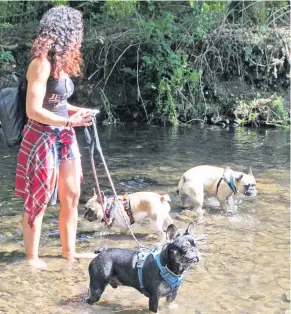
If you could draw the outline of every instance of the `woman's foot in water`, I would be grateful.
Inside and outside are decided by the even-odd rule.
[[[70,261],[74,261],[75,259],[79,259],[83,258],[88,259],[92,259],[96,257],[98,255],[90,252],[84,253],[78,253],[74,252],[76,253],[64,253],[62,254],[63,258],[64,258]]]
[[[42,260],[38,258],[30,258],[28,259],[27,257],[26,262],[31,266],[35,268],[42,269],[43,269],[47,268],[47,264]]]

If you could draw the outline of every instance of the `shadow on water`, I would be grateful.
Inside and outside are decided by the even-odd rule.
[[[203,258],[185,274],[185,279],[179,290],[176,308],[168,308],[164,300],[160,301],[159,313],[244,313],[286,313],[290,305],[290,241],[289,180],[290,154],[289,131],[276,129],[224,129],[210,126],[200,127],[168,128],[128,125],[99,127],[100,139],[104,154],[117,191],[155,191],[159,193],[169,193],[171,200],[171,215],[179,230],[183,231],[190,221],[196,221],[196,214],[192,211],[182,210],[176,193],[178,181],[183,173],[190,168],[202,164],[226,166],[245,173],[251,165],[257,180],[258,194],[256,198],[250,198],[240,195],[235,198],[238,211],[228,216],[220,209],[216,198],[207,199],[204,206],[206,211],[204,224],[195,226],[197,242]],[[125,313],[147,313],[148,299],[130,287],[107,288],[102,296],[103,301],[91,306],[86,303],[89,282],[88,267],[90,260],[80,260],[72,265],[60,257],[61,253],[58,229],[58,207],[48,207],[44,219],[40,248],[40,255],[48,265],[48,269],[44,271],[30,269],[24,262],[24,252],[22,234],[22,203],[13,196],[16,160],[18,148],[7,148],[0,143],[0,299],[0,313]],[[78,225],[77,245],[78,251],[93,252],[100,247],[120,247],[136,249],[136,245],[130,234],[122,234],[117,230],[108,230],[99,222],[90,223],[83,218],[84,204],[91,196],[94,183],[88,152],[83,134],[79,129],[78,136],[82,155],[84,175]],[[134,231],[143,245],[153,247],[157,241],[146,221],[134,226]],[[108,194],[112,193],[100,158],[96,156],[96,165],[101,186]]]

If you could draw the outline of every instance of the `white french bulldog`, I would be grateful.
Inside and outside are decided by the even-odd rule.
[[[168,194],[162,195],[152,192],[137,192],[130,194],[118,195],[120,207],[122,209],[124,217],[126,218],[129,224],[131,223],[130,218],[124,207],[123,203],[126,199],[130,207],[130,215],[132,216],[134,223],[146,218],[150,221],[150,227],[157,233],[160,243],[166,239],[164,230],[167,230],[167,227],[174,222],[173,221],[169,214],[171,209],[169,204],[170,198]],[[93,221],[98,219],[102,220],[104,217],[103,210],[99,199],[94,189],[94,196],[86,203],[85,208],[84,218],[89,221]],[[127,226],[120,210],[116,207],[111,224],[112,227],[116,227],[123,231],[127,231]],[[106,205],[109,199],[105,195],[103,201]]]
[[[178,185],[179,196],[183,207],[187,207],[188,206],[193,207],[197,210],[199,223],[203,221],[203,211],[204,193],[206,193],[210,196],[216,196],[222,209],[228,212],[227,200],[234,194],[239,192],[248,196],[254,196],[257,194],[256,185],[256,181],[250,168],[249,174],[234,171],[229,168],[224,168],[206,165],[203,165],[192,168],[184,173]]]

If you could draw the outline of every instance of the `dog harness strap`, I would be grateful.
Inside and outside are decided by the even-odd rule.
[[[158,247],[152,250],[151,250],[144,248],[140,249],[137,255],[138,255],[138,260],[136,265],[137,267],[139,283],[140,283],[140,287],[144,294],[146,293],[144,289],[142,271],[143,266],[145,261],[149,254],[151,254],[155,260],[160,271],[160,275],[164,281],[165,280],[168,283],[171,288],[171,293],[176,290],[178,289],[178,288],[181,284],[183,280],[183,275],[176,275],[165,266],[162,265],[160,259],[160,255],[161,249]]]
[[[221,177],[217,184],[216,191],[216,196],[218,193],[218,189],[220,185],[222,180],[223,180],[223,177]]]
[[[123,200],[123,205],[124,209],[128,216],[130,220],[130,224],[132,225],[135,221],[133,217],[133,214],[131,208],[130,202],[127,198]]]
[[[171,293],[179,288],[183,280],[183,275],[177,275],[171,271],[165,266],[162,265],[160,259],[160,252],[156,251],[158,250],[153,250],[151,253],[153,256],[160,270],[160,274],[163,279],[170,285],[171,289]]]
[[[234,183],[234,178],[231,174],[230,181],[231,182],[227,182],[229,186],[235,194],[238,192],[236,187]]]
[[[222,180],[224,180],[228,185],[234,194],[238,193],[237,189],[234,182],[234,178],[232,174],[230,176],[230,180],[227,179],[225,175],[226,171],[230,168],[225,168],[224,171],[223,175],[218,182],[216,190],[216,196],[218,193],[218,189],[220,185]]]
[[[131,208],[129,199],[126,198],[124,199],[117,198],[119,199],[117,200],[113,197],[110,198],[105,198],[105,204],[104,204],[106,216],[105,218],[110,220],[109,225],[113,222],[118,205],[117,203],[118,201],[122,201],[122,204],[124,209],[130,220],[130,224],[136,223],[135,222]]]
[[[144,288],[143,281],[142,269],[145,261],[148,255],[150,254],[151,250],[146,248],[141,248],[138,253],[138,260],[136,265],[138,272],[138,277],[140,285],[141,291],[142,289],[143,294],[145,294]]]

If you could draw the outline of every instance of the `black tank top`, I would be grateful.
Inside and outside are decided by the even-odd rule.
[[[68,117],[67,99],[73,94],[74,89],[74,85],[72,81],[68,76],[57,80],[50,76],[47,83],[46,93],[43,102],[43,108],[44,108],[56,114],[61,116]]]

